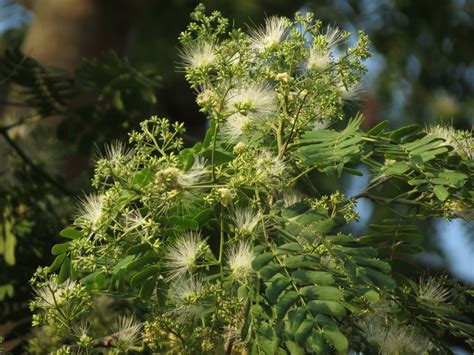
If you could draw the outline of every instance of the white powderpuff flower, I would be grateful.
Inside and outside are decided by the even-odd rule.
[[[159,171],[155,174],[155,182],[158,184],[163,184],[169,188],[180,189],[185,189],[195,185],[208,175],[208,170],[206,166],[206,160],[199,157],[195,157],[193,165],[188,171],[184,172],[176,167],[171,166],[163,169]]]
[[[223,124],[222,131],[225,138],[229,141],[234,142],[239,140],[242,135],[249,132],[249,129],[252,123],[252,119],[250,117],[243,115],[239,113],[235,113],[228,117],[226,122]]]
[[[86,319],[82,319],[79,323],[74,323],[72,328],[72,332],[75,337],[79,339],[83,337],[88,335],[91,325],[90,321]]]
[[[426,127],[425,132],[434,136],[440,138],[444,140],[446,145],[452,146],[455,152],[464,158],[470,159],[474,159],[474,138],[471,132],[463,130],[457,130],[450,126],[438,125]]]
[[[100,156],[101,159],[105,159],[109,161],[126,161],[130,160],[133,156],[136,151],[132,148],[127,148],[126,144],[121,141],[117,140],[113,142],[105,145],[105,154]]]
[[[365,89],[361,83],[356,83],[349,87],[344,86],[346,85],[340,85],[339,88],[341,95],[342,99],[348,102],[357,103],[361,101],[365,93]]]
[[[273,16],[265,19],[265,26],[254,29],[250,34],[250,48],[256,52],[261,53],[275,45],[279,43],[286,32],[289,26],[289,22],[287,18]]]
[[[178,184],[185,188],[191,186],[195,185],[208,175],[208,171],[206,167],[206,160],[199,157],[195,157],[193,165],[188,171],[184,173],[180,173],[178,176]]]
[[[206,42],[202,42],[197,44],[189,46],[183,49],[180,55],[182,59],[185,69],[195,69],[203,67],[207,67],[211,65],[215,62],[217,57],[215,52],[214,47],[211,43]]]
[[[112,329],[113,333],[112,336],[116,338],[121,344],[123,346],[127,347],[136,345],[140,338],[140,333],[142,329],[143,325],[132,318],[132,317],[123,316],[118,318],[117,318],[113,324]]]
[[[325,36],[327,43],[329,49],[331,49],[340,43],[344,40],[344,32],[340,29],[338,27],[332,26],[327,26]]]
[[[302,197],[301,196],[297,194],[292,192],[293,193],[284,193],[282,198],[284,207],[287,208],[291,207],[292,206],[297,203],[302,201]]]
[[[58,284],[56,279],[51,279],[47,281],[46,285],[43,286],[34,290],[35,293],[38,298],[37,306],[41,308],[48,308],[54,306],[58,306],[62,304],[70,293],[77,287],[77,283],[73,281],[69,280],[61,284]]]
[[[319,48],[315,47],[311,47],[309,53],[308,59],[306,64],[306,68],[309,70],[322,70],[326,69],[331,62],[331,59],[329,53]]]
[[[93,341],[93,339],[89,334],[89,330],[90,332],[91,325],[90,321],[82,319],[79,323],[74,323],[71,330],[71,334],[77,339],[77,343],[78,345],[83,347],[87,347],[91,345]]]
[[[192,318],[196,318],[210,312],[197,303],[199,299],[205,292],[205,288],[202,280],[199,277],[191,276],[187,278],[180,278],[171,285],[169,292],[169,298],[176,305],[175,311],[181,320],[191,317]]]
[[[138,210],[132,210],[128,213],[126,213],[123,217],[127,226],[127,232],[132,230],[139,229],[143,228],[149,224],[150,224],[146,217],[141,214]]]
[[[238,209],[234,211],[234,217],[232,218],[235,225],[238,230],[243,233],[247,234],[251,234],[258,224],[261,219],[260,213],[256,213],[253,209],[249,208],[241,208],[243,209]]]
[[[417,332],[413,329],[402,329],[398,328],[388,330],[392,332],[391,336],[388,336],[383,344],[382,354],[426,354],[430,350],[434,349],[436,347],[428,338]]]
[[[325,129],[329,127],[330,123],[330,121],[328,120],[326,120],[322,119],[324,120],[319,120],[314,122],[313,125],[313,129],[316,130]]]
[[[97,224],[103,215],[104,200],[102,195],[96,194],[90,194],[85,196],[85,198],[79,200],[79,205],[77,217],[81,218],[90,223],[94,229],[97,225]]]
[[[370,316],[362,321],[358,322],[358,325],[364,334],[366,340],[370,343],[375,345],[380,348],[379,353],[388,355],[395,354],[420,354],[424,353],[428,350],[435,348],[434,344],[430,340],[409,327],[403,329],[394,324],[385,324],[383,319],[378,316]]]
[[[192,232],[188,232],[177,238],[175,242],[167,248],[165,258],[170,275],[169,279],[177,277],[181,277],[187,273],[190,273],[196,265],[196,260],[207,251],[207,245],[199,233]]]
[[[272,88],[267,85],[259,84],[251,84],[247,85],[243,85],[236,89],[230,91],[227,103],[227,108],[231,111],[233,110],[244,111],[249,118],[262,120],[267,118],[276,111],[278,102],[276,93]]]
[[[255,257],[248,242],[240,242],[240,243],[231,247],[228,253],[228,264],[231,271],[231,275],[235,280],[242,281],[248,280],[253,272],[252,266],[252,262]]]
[[[429,278],[427,279],[421,279],[419,285],[417,296],[418,299],[423,300],[434,303],[443,303],[447,301],[451,296],[450,291],[440,281],[435,278]]]
[[[277,156],[273,155],[270,151],[266,150],[259,151],[255,160],[255,165],[257,170],[257,174],[265,178],[281,177],[283,174],[286,168],[285,164],[282,159]]]
[[[314,46],[311,47],[306,65],[307,70],[323,70],[327,68],[331,63],[331,51],[333,48],[344,40],[344,33],[340,29],[336,27],[328,26],[324,37],[326,41],[327,46],[325,49]]]

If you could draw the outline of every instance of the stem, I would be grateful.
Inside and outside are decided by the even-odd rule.
[[[221,118],[221,113],[224,107],[225,99],[231,88],[231,85],[229,84],[221,99],[216,116],[215,120],[216,124],[215,129],[213,140],[212,150],[211,154],[212,176],[212,180],[214,183],[216,179],[215,174],[215,154],[217,138],[219,130],[219,123]]]
[[[219,255],[219,266],[221,275],[223,275],[223,265],[222,267],[223,254],[225,238],[224,237],[224,222],[222,210],[221,209],[220,222],[220,236]]]
[[[393,177],[392,176],[388,176],[386,177],[381,177],[378,182],[377,182],[371,186],[369,186],[363,191],[351,197],[351,199],[358,199],[362,197],[366,197],[366,194],[371,190],[389,180]]]
[[[299,106],[294,119],[290,133],[288,137],[282,150],[279,155],[283,156],[286,151],[288,147],[288,145],[291,140],[296,133],[297,129],[296,128],[296,124],[300,115],[300,113],[302,109],[309,94],[309,92],[307,92],[303,98],[303,99]]]
[[[282,120],[280,120],[278,125],[276,134],[277,142],[278,153],[280,154],[281,153],[282,145],[282,136],[283,124]]]
[[[212,149],[211,156],[212,174],[212,181],[214,182],[216,181],[215,170],[215,154],[217,138],[219,127],[219,121],[216,120],[215,132],[214,133]]]

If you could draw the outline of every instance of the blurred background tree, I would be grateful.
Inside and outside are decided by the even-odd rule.
[[[51,260],[50,249],[60,228],[69,223],[74,212],[74,196],[87,188],[95,149],[114,139],[125,139],[127,132],[152,113],[186,122],[188,144],[203,136],[207,120],[198,112],[194,97],[179,69],[178,35],[188,22],[188,15],[199,2],[186,0],[161,1],[141,0],[42,0],[0,0],[0,81],[0,226],[0,335],[7,335],[5,347],[19,352],[30,323],[27,300],[32,296],[27,281],[38,265],[47,265]],[[383,0],[376,1],[320,0],[307,1],[269,0],[243,0],[230,2],[204,1],[209,10],[220,10],[227,17],[235,19],[237,27],[244,24],[261,25],[266,15],[276,14],[289,16],[296,11],[313,11],[327,25],[336,25],[354,33],[356,28],[367,32],[373,43],[373,57],[367,62],[368,70],[365,85],[366,96],[359,108],[366,116],[365,129],[388,118],[392,128],[407,124],[453,124],[456,128],[471,129],[474,119],[474,48],[471,44],[474,33],[474,0],[429,1]],[[474,282],[472,227],[461,220],[446,223],[430,220],[420,226],[427,237],[427,251],[418,263],[435,272],[449,272],[464,281]],[[352,228],[360,230],[371,221],[392,215],[390,208],[373,211],[370,202],[363,200],[358,204],[362,220]],[[347,180],[347,194],[369,181],[367,176]]]

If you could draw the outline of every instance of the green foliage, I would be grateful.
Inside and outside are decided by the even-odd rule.
[[[367,133],[360,129],[361,115],[349,120],[342,131],[332,127],[333,122],[344,120],[344,106],[357,98],[359,77],[366,71],[362,61],[368,57],[366,36],[360,33],[358,42],[352,48],[346,44],[347,34],[331,28],[323,32],[312,14],[296,15],[294,21],[276,17],[268,18],[265,26],[246,34],[239,29],[228,29],[228,23],[217,11],[206,17],[203,6],[197,6],[188,29],[180,36],[186,80],[199,92],[196,101],[212,122],[204,141],[183,149],[183,125],[156,116],[144,121],[130,136],[131,149],[120,143],[108,146],[96,167],[93,183],[98,192],[82,199],[79,213],[73,225],[60,233],[67,241],[53,246],[54,261],[48,269],[39,269],[33,281],[37,294],[31,305],[35,312],[35,324],[51,328],[64,345],[58,353],[79,350],[91,353],[106,350],[117,353],[132,351],[188,353],[219,353],[245,350],[252,354],[346,353],[353,351],[392,353],[417,353],[449,350],[443,336],[459,338],[472,346],[473,328],[469,321],[470,294],[461,286],[446,278],[422,280],[403,256],[420,253],[422,237],[411,222],[428,216],[467,217],[472,209],[472,160],[445,139],[414,126],[386,132],[384,122]],[[395,219],[379,221],[367,235],[355,236],[342,232],[343,227],[357,218],[354,208],[359,198],[368,198],[376,203],[406,205],[406,212]],[[345,173],[358,174],[354,164],[366,164],[373,178],[365,190],[350,198],[337,191],[323,196],[312,173],[335,177]],[[118,327],[109,333],[95,326],[94,300],[99,294],[126,303],[136,316],[117,319]],[[390,183],[396,184],[400,194],[386,198],[375,192]]]
[[[65,115],[65,119],[58,128],[59,138],[74,142],[78,142],[79,146],[89,150],[93,141],[102,142],[115,138],[126,132],[129,127],[139,121],[142,114],[147,114],[156,103],[155,91],[158,87],[161,79],[154,71],[139,71],[130,65],[126,59],[122,59],[112,52],[105,54],[99,59],[84,60],[72,75],[60,69],[45,67],[32,58],[27,56],[18,50],[6,50],[4,56],[0,61],[0,80],[7,82],[12,85],[13,93],[10,97],[35,110],[40,118],[48,117],[54,115]],[[112,123],[116,130],[104,130],[105,126],[109,128]],[[32,119],[25,117],[21,120],[27,123]],[[90,123],[84,128],[84,120]]]
[[[161,79],[152,71],[139,71],[113,53],[104,54],[100,59],[85,60],[74,73],[47,67],[17,50],[6,50],[0,61],[0,83],[9,93],[0,131],[1,186],[0,191],[0,318],[5,322],[13,321],[7,329],[6,342],[16,345],[29,331],[29,324],[24,320],[31,316],[27,306],[32,293],[28,282],[38,265],[48,264],[55,259],[50,254],[51,246],[60,240],[54,237],[61,228],[68,224],[74,208],[73,190],[79,191],[83,189],[90,173],[87,162],[95,155],[94,142],[102,142],[124,137],[130,126],[137,125],[143,116],[149,115],[156,103],[156,91]],[[61,253],[53,263],[62,280],[75,274],[67,264],[70,260]],[[78,170],[71,174],[72,167]],[[71,157],[73,150],[77,154]]]

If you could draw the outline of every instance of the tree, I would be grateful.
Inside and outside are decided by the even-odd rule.
[[[422,237],[412,222],[432,216],[471,218],[473,189],[472,133],[441,127],[423,130],[413,124],[390,132],[385,121],[365,132],[360,128],[362,117],[357,114],[346,122],[344,108],[360,94],[358,83],[365,70],[363,62],[368,56],[368,38],[360,31],[356,45],[347,45],[348,33],[332,28],[324,29],[311,13],[296,15],[294,21],[280,17],[269,17],[264,26],[246,33],[230,24],[218,11],[206,16],[203,6],[198,6],[186,31],[181,34],[183,64],[188,83],[199,92],[195,101],[212,122],[204,140],[189,148],[183,148],[184,125],[155,117],[144,121],[129,135],[130,149],[123,142],[109,145],[96,167],[92,185],[98,190],[84,199],[74,225],[60,233],[68,240],[53,247],[55,259],[50,267],[38,269],[33,281],[36,288],[34,324],[55,335],[49,343],[40,338],[32,341],[29,351],[65,353],[76,350],[94,352],[106,349],[118,353],[138,351],[201,353],[248,350],[252,353],[318,353],[358,351],[392,353],[420,353],[424,351],[449,351],[449,338],[462,339],[472,347],[474,328],[469,322],[472,311],[472,291],[448,278],[423,278],[404,256],[419,253]],[[353,208],[361,197],[393,209],[394,217],[369,226],[371,232],[358,237],[344,232],[340,229],[358,217]],[[345,174],[359,174],[357,164],[365,164],[373,177],[364,191],[349,197],[336,190],[326,191],[317,183],[325,177],[337,180]],[[96,314],[98,295],[109,298],[115,314]],[[395,195],[388,185],[397,186]]]

